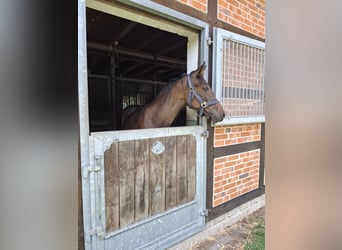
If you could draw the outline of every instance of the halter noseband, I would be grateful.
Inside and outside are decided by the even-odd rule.
[[[201,107],[199,111],[198,112],[199,117],[202,117],[203,115],[204,109],[208,107],[209,106],[214,105],[219,102],[216,98],[209,101],[205,101],[196,91],[193,86],[191,79],[190,74],[187,75],[187,80],[189,92],[188,94],[187,105],[191,108],[193,108],[191,104],[192,104],[193,99],[196,98],[199,102]]]

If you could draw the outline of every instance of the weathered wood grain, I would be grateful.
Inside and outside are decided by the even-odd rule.
[[[118,157],[118,143],[114,142],[109,149],[104,152],[104,156],[105,188],[105,202],[106,206],[105,210],[106,222],[106,231],[108,232],[113,231],[119,228],[119,208],[120,210],[119,203],[119,177],[120,170],[119,172]]]
[[[176,148],[177,142],[176,137],[167,137],[166,140],[165,161],[165,209],[169,209],[177,206],[177,167],[176,162],[177,152]]]
[[[185,136],[177,136],[177,157],[176,161],[177,167],[177,202],[178,204],[182,204],[187,202],[187,150],[187,137]]]
[[[149,164],[149,145],[148,140],[136,140],[135,143],[135,202],[135,221],[137,221],[148,217],[149,205]]]
[[[154,215],[164,211],[165,209],[165,151],[161,153],[157,154],[153,153],[153,144],[158,141],[165,146],[165,138],[160,138],[150,139],[150,149],[149,153],[150,157],[150,215]]]
[[[188,176],[187,174],[188,180],[188,201],[192,201],[195,197],[196,193],[196,140],[194,136],[189,135],[188,138],[188,149],[187,160]]]
[[[120,228],[130,224],[134,222],[134,174],[134,141],[120,141],[119,144],[119,156],[120,178]]]
[[[105,151],[104,155],[105,173],[105,191],[106,213],[106,231],[110,232],[126,226],[148,217],[165,211],[185,203],[194,199],[196,194],[196,140],[194,136],[190,135],[184,135],[149,139],[114,142],[109,149]],[[157,151],[153,149],[153,145],[158,141],[162,147],[157,147]]]

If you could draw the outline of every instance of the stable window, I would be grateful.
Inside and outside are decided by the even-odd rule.
[[[162,23],[160,19],[153,20],[146,16],[139,16],[139,23],[136,15],[128,12],[123,9],[115,9],[115,16],[110,6],[94,1],[89,1],[86,11],[87,31],[87,55],[89,100],[89,124],[90,132],[119,130],[123,110],[129,106],[140,105],[145,105],[153,101],[158,94],[169,81],[198,66],[199,36],[198,31],[171,23]],[[196,112],[187,108],[183,108],[171,126],[178,126],[193,125],[197,123]]]
[[[230,32],[216,28],[214,32],[214,78],[216,96],[220,99],[226,115],[225,119],[220,124],[235,124],[240,123],[265,122],[265,94],[264,83],[265,61],[265,43]]]

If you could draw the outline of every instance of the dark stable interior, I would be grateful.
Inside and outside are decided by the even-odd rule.
[[[157,29],[132,21],[87,8],[87,52],[89,107],[89,124],[91,132],[116,130],[120,129],[120,119],[123,108],[133,105],[145,105],[152,101],[169,81],[187,72],[187,38],[172,33]],[[180,113],[172,126],[184,126],[186,122],[186,112],[184,108]]]

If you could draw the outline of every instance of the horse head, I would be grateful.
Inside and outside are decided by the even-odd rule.
[[[224,119],[225,115],[224,111],[222,106],[215,96],[209,84],[204,78],[204,72],[206,68],[205,61],[199,68],[187,75],[188,92],[187,99],[187,105],[191,108],[197,110],[200,117],[204,115],[211,118],[214,123],[222,121]]]

